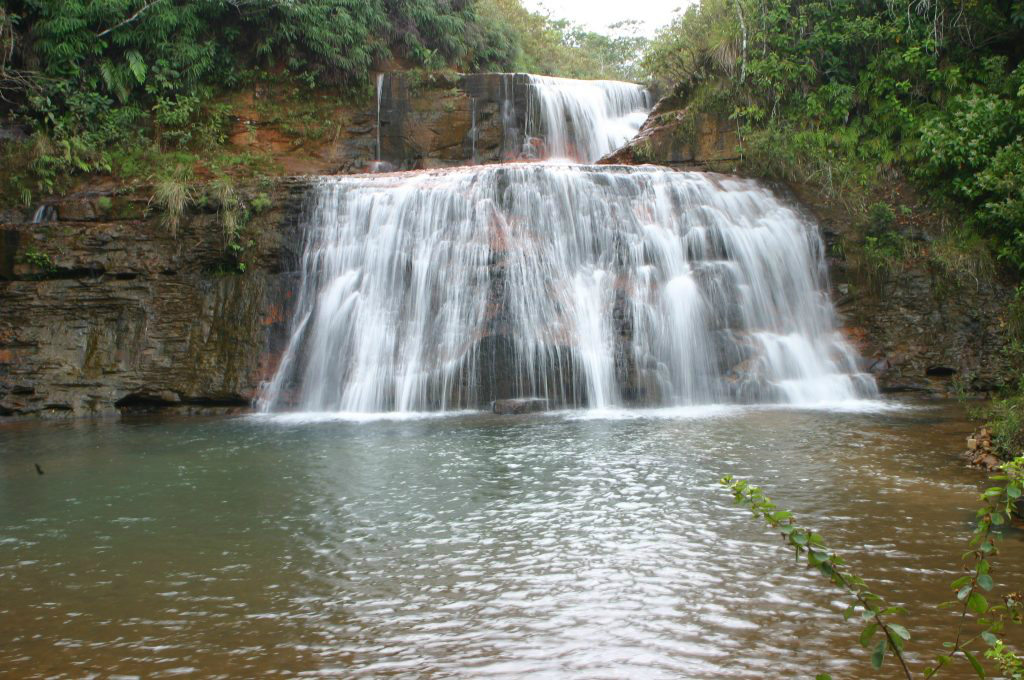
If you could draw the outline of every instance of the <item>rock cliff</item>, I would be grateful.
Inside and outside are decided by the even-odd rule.
[[[308,181],[287,179],[276,182],[268,195],[273,206],[244,229],[245,247],[241,256],[225,247],[223,227],[215,211],[190,214],[173,235],[157,214],[147,211],[148,198],[140,194],[123,196],[80,195],[53,202],[48,223],[0,225],[0,411],[0,415],[103,415],[122,409],[165,407],[247,407],[270,369],[287,324],[289,297],[301,240],[296,220]]]

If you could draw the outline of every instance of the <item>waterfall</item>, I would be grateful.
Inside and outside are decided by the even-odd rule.
[[[874,380],[857,369],[857,355],[837,331],[817,228],[754,181],[645,167],[510,164],[452,170],[322,179],[305,215],[306,243],[290,343],[260,403],[264,410],[346,411],[363,412],[442,410],[480,407],[496,397],[541,397],[561,406],[678,405],[716,403],[812,403],[875,396]],[[609,140],[595,128],[590,140]]]
[[[55,221],[57,213],[54,206],[47,204],[40,204],[33,214],[32,222],[36,224]]]
[[[382,161],[381,150],[381,107],[382,91],[384,78],[384,74],[380,73],[376,77],[376,161]]]
[[[591,163],[619,148],[636,135],[651,109],[650,93],[639,85],[617,81],[579,80],[531,75],[527,75],[530,91],[528,100],[531,110],[527,112],[526,148],[523,153],[528,157],[567,159],[585,163]]]
[[[501,74],[501,111],[503,135],[502,139],[501,158],[502,162],[520,153],[522,146],[520,142],[519,132],[516,128],[516,119],[514,94],[515,90],[515,74]]]

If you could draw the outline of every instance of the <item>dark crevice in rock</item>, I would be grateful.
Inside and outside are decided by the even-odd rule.
[[[954,375],[958,372],[956,369],[948,366],[929,366],[925,372],[926,376],[935,377],[949,377]]]
[[[929,386],[925,385],[903,384],[881,384],[879,388],[881,392],[886,394],[907,393],[930,393],[934,390]]]
[[[76,267],[72,268],[58,268],[53,270],[45,271],[39,273],[31,276],[17,277],[18,280],[57,280],[90,279],[97,279],[101,277],[106,273],[103,267]]]
[[[247,407],[251,405],[250,400],[234,395],[218,398],[210,397],[188,398],[179,398],[178,395],[172,393],[154,394],[144,393],[132,393],[115,402],[114,406],[119,410],[132,412],[149,411],[186,406],[207,407]]]

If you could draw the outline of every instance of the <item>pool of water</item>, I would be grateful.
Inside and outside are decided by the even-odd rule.
[[[514,417],[468,414],[406,420],[317,416],[9,424],[0,428],[0,669],[14,677],[219,676],[668,678],[785,677],[828,671],[842,677],[876,677],[856,640],[858,629],[842,620],[839,593],[795,562],[776,537],[735,506],[716,480],[725,472],[754,480],[825,535],[882,594],[914,612],[912,655],[933,652],[955,623],[955,615],[935,608],[954,577],[984,477],[957,460],[968,425],[956,406],[935,404],[827,410],[720,408],[642,412],[569,413]],[[1017,531],[1008,535],[994,573],[999,588],[1024,583],[1024,541]]]

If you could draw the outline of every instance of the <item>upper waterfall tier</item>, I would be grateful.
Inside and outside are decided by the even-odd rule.
[[[640,168],[528,164],[447,171],[325,179],[313,197],[306,220],[307,240],[290,344],[261,404],[265,410],[350,411],[362,412],[439,410],[478,407],[496,398],[537,396],[565,406],[665,405],[734,402],[816,403],[875,395],[872,377],[858,372],[858,356],[836,330],[817,229],[755,182],[726,177]]]
[[[649,92],[639,85],[617,81],[579,80],[529,75],[530,90],[527,128],[526,153],[530,156],[531,144],[538,144],[537,155],[546,158],[567,159],[584,163],[592,163],[622,146],[636,135],[643,124],[652,105]]]
[[[639,85],[613,81],[588,81],[510,73],[420,76],[402,72],[383,74],[377,81],[377,103],[375,156],[393,169],[414,169],[554,158],[586,163],[593,162],[622,146],[638,132],[652,106],[651,95]]]

